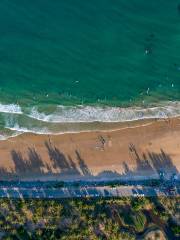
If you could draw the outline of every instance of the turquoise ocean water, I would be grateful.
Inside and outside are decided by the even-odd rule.
[[[41,133],[52,132],[73,131],[73,127],[67,127],[65,123],[102,121],[106,122],[131,120],[139,118],[160,117],[179,115],[180,109],[180,0],[153,0],[149,1],[141,0],[93,0],[89,1],[79,0],[0,0],[0,134],[2,138],[26,131],[32,131]]]

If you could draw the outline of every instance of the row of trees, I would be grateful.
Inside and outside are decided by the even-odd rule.
[[[142,232],[152,223],[146,215],[148,211],[152,214],[160,219],[161,223],[168,224],[171,219],[172,206],[168,205],[171,209],[168,211],[167,206],[163,206],[163,201],[160,199],[149,199],[142,197],[142,198],[96,199],[81,199],[54,201],[56,200],[20,200],[0,199],[0,228],[1,233],[5,233],[4,239],[46,239],[51,240],[56,239],[81,240],[85,239],[94,240],[98,239],[109,240],[123,239],[130,240],[136,239],[136,234]],[[172,224],[172,230],[174,234],[178,234],[179,228],[177,224]],[[163,218],[162,215],[168,212],[167,216]],[[177,203],[172,199],[172,204]]]

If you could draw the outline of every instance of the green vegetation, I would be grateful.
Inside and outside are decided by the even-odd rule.
[[[4,235],[3,239],[6,240],[20,239],[31,240],[42,239],[53,240],[57,239],[62,240],[124,240],[135,240],[137,235],[142,235],[153,226],[161,229],[168,229],[170,236],[179,236],[180,229],[176,222],[176,218],[178,219],[179,202],[180,202],[178,197],[166,198],[149,198],[141,197],[139,198],[124,198],[94,199],[90,198],[84,199],[45,200],[24,200],[0,199],[0,232]]]
[[[134,226],[136,231],[139,232],[143,231],[146,223],[146,219],[145,215],[141,212],[137,213],[136,212],[133,216],[132,214],[133,224]]]
[[[172,227],[172,231],[173,231],[175,235],[180,235],[180,226],[174,226]]]
[[[141,197],[137,197],[139,198],[131,199],[131,205],[134,211],[135,210],[136,211],[142,209],[146,206],[147,206],[149,202],[147,198]]]

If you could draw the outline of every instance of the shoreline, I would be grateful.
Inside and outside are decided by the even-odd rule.
[[[142,107],[134,106],[125,108],[121,107],[95,106],[97,107],[84,105],[80,106],[65,106],[59,105],[55,107],[53,111],[50,111],[51,107],[50,106],[40,112],[37,106],[24,108],[17,104],[4,105],[0,103],[0,120],[5,123],[1,127],[1,134],[0,136],[1,140],[5,139],[25,133],[31,133],[59,135],[66,133],[70,133],[96,131],[116,130],[122,127],[121,125],[131,124],[144,122],[164,120],[167,121],[171,118],[176,118],[180,117],[180,100],[175,102],[162,102],[155,106]]]
[[[85,122],[63,123],[59,123],[59,125],[66,125],[68,129],[69,128],[82,128],[78,130],[77,130],[57,132],[49,132],[40,132],[33,130],[34,131],[28,130],[23,132],[19,131],[19,133],[17,133],[11,136],[5,137],[1,134],[2,139],[0,139],[0,143],[2,141],[8,141],[8,139],[10,139],[15,138],[19,136],[28,134],[37,135],[45,135],[43,136],[49,135],[56,136],[68,134],[78,134],[82,133],[101,132],[107,132],[120,131],[120,130],[147,126],[152,124],[155,122],[165,121],[166,122],[170,121],[170,119],[180,119],[180,115],[176,117],[170,118],[148,118],[132,120],[129,120],[121,122],[97,122],[99,121],[91,122]],[[16,130],[13,128],[6,128],[10,130]]]
[[[73,133],[64,133],[59,135],[39,134],[26,133],[0,142],[0,169],[1,175],[0,180],[11,178],[17,176],[21,179],[67,179],[71,180],[79,178],[85,179],[92,178],[103,178],[107,179],[118,178],[133,178],[158,176],[159,171],[165,171],[167,176],[174,174],[179,175],[180,167],[180,118],[145,120],[141,120],[116,124],[108,124],[106,130],[98,130]]]

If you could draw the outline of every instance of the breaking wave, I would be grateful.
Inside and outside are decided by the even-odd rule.
[[[0,102],[0,112],[3,113],[9,113],[22,114],[22,111],[20,106],[16,104],[1,104]]]
[[[74,122],[118,122],[131,121],[140,119],[157,118],[166,118],[178,116],[180,115],[180,102],[173,102],[163,106],[162,105],[154,107],[147,108],[133,107],[125,108],[115,107],[81,106],[75,106],[71,107],[67,106],[58,106],[55,112],[51,113],[52,114],[47,114],[40,112],[34,106],[28,116],[34,119],[45,122],[59,123]]]
[[[39,134],[60,134],[70,132],[90,131],[95,130],[102,130],[106,128],[105,124],[108,124],[108,130],[110,127],[109,123],[115,123],[121,122],[132,121],[143,119],[163,119],[180,116],[180,102],[166,102],[154,107],[135,107],[123,108],[119,107],[97,106],[57,106],[55,110],[50,111],[50,107],[44,108],[43,112],[37,109],[39,107],[27,108],[22,108],[21,106],[14,104],[6,105],[0,104],[0,115],[1,123],[0,140],[4,140],[10,137],[16,136],[20,134],[29,132]]]

